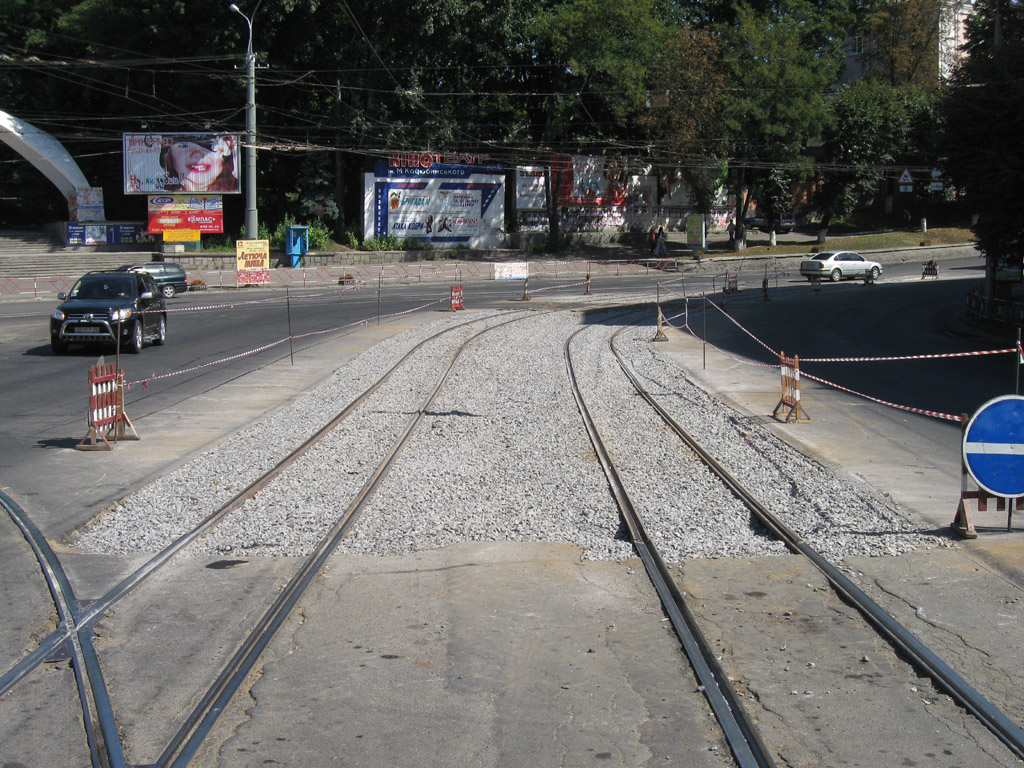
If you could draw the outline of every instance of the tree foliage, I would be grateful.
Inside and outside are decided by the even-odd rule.
[[[373,160],[396,150],[453,150],[484,153],[506,163],[543,162],[555,152],[640,156],[689,183],[699,207],[708,209],[725,177],[736,191],[740,218],[752,197],[767,196],[768,172],[777,167],[796,177],[807,162],[807,146],[829,128],[826,100],[839,71],[839,41],[853,22],[851,0],[513,0],[349,0],[341,5],[315,0],[243,1],[240,10],[253,16],[253,47],[257,54],[258,190],[261,219],[334,215],[337,232],[361,212],[361,174]],[[63,140],[93,182],[106,188],[109,217],[138,218],[138,199],[120,196],[120,135],[146,125],[153,132],[244,130],[247,23],[224,4],[198,7],[186,0],[0,0],[0,10],[11,23],[0,29],[0,82],[7,109]],[[33,169],[12,160],[0,197],[28,201],[30,186],[46,187]],[[51,193],[36,213],[42,219],[63,218],[62,201]],[[236,195],[225,199],[227,221],[240,221],[243,200]],[[836,144],[834,162],[872,154]]]
[[[736,195],[737,245],[743,249],[745,236],[742,224],[751,199],[766,182],[769,170],[781,166],[796,176],[807,161],[804,151],[810,138],[820,135],[828,119],[825,95],[838,76],[841,56],[837,40],[847,16],[835,7],[820,8],[802,0],[785,0],[768,10],[770,22],[751,4],[741,2],[734,6],[735,14],[731,22],[720,26],[724,60],[730,92],[722,108],[723,130],[730,157],[731,184]]]
[[[1002,6],[998,36],[995,22],[995,5],[983,4],[981,13],[969,30],[969,54],[956,71],[951,89],[942,106],[943,129],[940,144],[947,178],[965,198],[978,217],[974,230],[980,248],[987,258],[990,296],[1010,291],[1006,283],[995,285],[993,277],[996,266],[1012,262],[1019,269],[1024,251],[1024,219],[1020,214],[1024,198],[1020,181],[1024,176],[1024,154],[1020,149],[1020,138],[1024,133],[1024,9]]]
[[[857,31],[868,41],[863,56],[868,74],[882,79],[893,87],[913,84],[923,88],[936,89],[939,84],[939,37],[944,14],[948,12],[948,2],[944,0],[874,0]]]
[[[822,215],[822,228],[827,229],[833,217],[846,215],[858,207],[869,203],[887,177],[893,180],[893,168],[936,163],[930,143],[930,126],[934,125],[935,98],[932,93],[912,85],[893,87],[880,78],[854,82],[844,87],[829,101],[832,116],[824,133],[821,157],[821,177],[815,200]]]

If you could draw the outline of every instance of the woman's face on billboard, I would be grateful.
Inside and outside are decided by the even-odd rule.
[[[170,159],[184,190],[191,191],[202,191],[207,189],[222,172],[224,164],[224,156],[215,150],[200,144],[187,141],[179,141],[172,144],[169,149]]]

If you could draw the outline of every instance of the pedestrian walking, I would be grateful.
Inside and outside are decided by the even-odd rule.
[[[733,219],[730,218],[727,226],[728,240],[728,246],[731,251],[735,246],[735,235],[736,227]]]
[[[660,226],[656,237],[655,256],[662,256],[667,255],[667,236],[663,227]]]

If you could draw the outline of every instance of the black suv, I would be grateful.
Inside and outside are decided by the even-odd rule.
[[[166,309],[163,296],[150,276],[142,272],[90,272],[80,278],[68,294],[59,293],[58,297],[63,303],[52,312],[50,320],[51,347],[56,354],[65,354],[70,344],[96,345],[117,343],[134,353],[140,352],[146,340],[161,346],[166,340]]]
[[[186,273],[183,267],[176,263],[154,261],[140,264],[120,266],[117,271],[146,272],[152,277],[157,286],[166,298],[171,298],[178,293],[184,293],[188,291],[188,287]]]

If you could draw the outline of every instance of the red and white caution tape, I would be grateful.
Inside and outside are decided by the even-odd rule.
[[[146,389],[150,382],[173,377],[229,362],[273,348],[293,339],[299,339],[348,329],[368,324],[369,319],[363,319],[351,323],[327,329],[286,337],[262,346],[231,356],[188,368],[153,376],[125,384],[126,390],[140,383]],[[419,311],[449,301],[448,296],[410,309],[381,316],[381,319],[393,318]]]
[[[779,353],[774,350],[744,327],[723,309],[705,297],[705,301],[721,313],[751,338],[771,353],[774,357],[780,357]]]
[[[848,357],[826,358],[801,358],[801,362],[865,362],[898,361],[934,359],[1007,354],[1017,352],[1015,348],[1004,349],[953,353],[946,353],[882,357]]]
[[[940,412],[916,408],[897,404],[867,395],[815,376],[801,369],[801,375],[823,384],[887,406],[905,411],[952,421],[961,422],[961,417]]]

